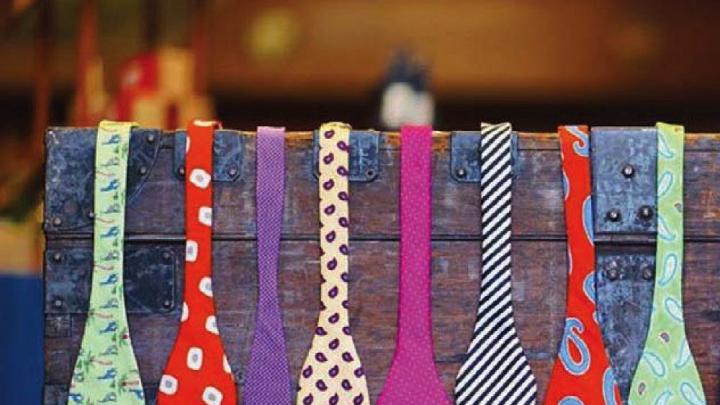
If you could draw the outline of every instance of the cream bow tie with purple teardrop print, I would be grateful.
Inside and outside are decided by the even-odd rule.
[[[312,345],[301,371],[297,405],[330,404],[352,405],[369,404],[369,396],[364,372],[354,345],[349,326],[348,301],[349,207],[348,203],[349,145],[350,126],[342,123],[328,123],[321,126],[318,136],[320,148],[319,153],[319,172],[321,273],[322,277],[321,294],[322,305]]]

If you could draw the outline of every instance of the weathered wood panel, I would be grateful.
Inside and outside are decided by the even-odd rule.
[[[561,241],[519,241],[513,245],[514,283],[514,303],[519,334],[540,385],[540,394],[544,393],[563,327],[566,271],[565,243]],[[353,335],[366,368],[372,398],[377,398],[392,359],[396,329],[398,246],[397,241],[355,241],[351,248],[351,306]],[[433,245],[433,325],[436,359],[448,392],[452,390],[455,375],[463,357],[473,325],[478,294],[480,249],[478,241],[435,241]],[[254,322],[256,291],[256,253],[253,241],[222,241],[215,243],[215,273],[219,323],[230,361],[240,381],[238,392],[242,392],[242,374],[247,363]],[[720,353],[715,337],[720,335],[720,299],[717,294],[720,289],[720,252],[713,243],[690,243],[687,247],[685,310],[689,337],[710,403],[718,402]],[[280,289],[292,376],[295,382],[311,341],[319,304],[318,245],[313,241],[287,241],[282,243],[280,269]],[[134,346],[146,389],[157,384],[174,339],[179,318],[178,308],[169,315],[130,316],[130,323]],[[84,315],[71,315],[70,336],[46,339],[46,384],[61,387],[69,381],[83,328]],[[66,245],[89,245],[89,241],[66,241]]]
[[[512,234],[519,238],[563,237],[564,233],[560,164],[557,140],[554,134],[535,135],[519,134],[519,158],[515,167],[516,179],[514,184],[513,209],[516,214]],[[184,232],[184,182],[173,174],[172,163],[171,135],[167,135],[158,157],[139,193],[128,204],[126,232],[130,236],[164,235],[182,237]],[[365,239],[398,237],[399,147],[397,133],[383,135],[379,176],[374,182],[351,185],[352,237]],[[720,191],[715,174],[720,172],[720,133],[703,137],[690,136],[687,143],[686,184],[686,238],[720,237]],[[479,221],[467,220],[480,217],[478,184],[462,184],[451,179],[448,148],[449,134],[437,132],[433,165],[433,234],[435,238],[450,237],[455,238],[478,237],[480,233]],[[287,170],[284,233],[288,238],[315,238],[317,223],[317,183],[312,174],[311,161],[311,133],[292,133],[289,138],[286,159]],[[255,232],[254,203],[255,155],[254,137],[247,138],[241,178],[233,183],[219,183],[215,188],[215,236],[222,238],[252,238]],[[92,229],[88,220],[86,227],[62,234],[90,234]],[[50,228],[48,237],[59,233]]]
[[[563,325],[566,265],[558,144],[553,134],[521,134],[514,189],[513,224],[514,301],[519,334],[539,382],[541,396],[545,391]],[[351,249],[351,322],[358,349],[366,367],[373,401],[380,391],[393,355],[397,305],[399,148],[397,134],[387,134],[382,145],[380,177],[372,183],[351,185],[352,244]],[[433,273],[433,326],[437,364],[449,393],[452,389],[455,374],[463,357],[474,322],[480,270],[479,190],[476,184],[459,184],[449,177],[448,133],[436,133],[434,164]],[[709,403],[720,402],[720,295],[720,248],[720,190],[715,176],[720,164],[720,134],[688,136],[686,172],[686,282],[684,288],[689,339],[700,369]],[[221,332],[242,393],[242,378],[253,330],[257,282],[254,237],[254,139],[248,137],[241,181],[216,186],[215,286]],[[319,305],[319,280],[317,234],[317,183],[311,174],[311,133],[292,133],[288,143],[285,221],[280,266],[280,286],[292,376],[295,380],[310,343]],[[133,341],[147,392],[152,398],[177,330],[182,283],[184,184],[172,173],[172,135],[166,135],[157,160],[140,192],[128,208],[129,247],[163,244],[175,252],[177,265],[176,296],[169,314],[129,315]],[[46,404],[65,404],[64,397],[83,330],[84,314],[46,309]],[[91,249],[91,227],[69,232],[48,231],[47,249],[53,251],[76,247]]]

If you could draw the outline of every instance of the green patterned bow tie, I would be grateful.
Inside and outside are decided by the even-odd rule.
[[[87,404],[114,403],[126,405],[145,404],[143,389],[131,343],[125,309],[123,281],[123,259],[127,166],[130,132],[133,124],[107,121],[102,121],[97,129],[94,198],[94,225],[92,285],[87,319],[80,349],[74,370],[68,398],[68,404]]]
[[[706,403],[701,382],[686,336],[683,316],[682,295],[683,229],[683,193],[684,127],[658,123],[657,191],[658,205],[658,222],[656,264],[656,275],[650,324],[642,356],[635,373],[630,394],[629,404],[636,405],[650,404],[654,405],[679,404],[701,405]]]

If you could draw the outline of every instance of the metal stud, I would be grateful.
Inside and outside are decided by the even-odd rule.
[[[86,215],[87,215],[88,218],[92,220],[93,219],[95,218],[95,215],[93,211],[88,211]]]
[[[642,278],[647,281],[649,281],[653,279],[654,277],[654,272],[651,266],[645,266],[642,270]]]
[[[611,281],[614,281],[618,279],[619,277],[619,272],[618,270],[613,268],[614,269],[611,269],[607,270],[606,274],[607,278]]]
[[[457,169],[456,170],[456,176],[459,178],[465,178],[467,174],[467,172],[465,168],[461,167]]]
[[[186,176],[185,175],[185,168],[183,167],[179,167],[177,170],[178,175],[182,177]]]
[[[228,168],[227,173],[230,177],[234,177],[237,176],[238,172],[238,168],[233,165]]]
[[[56,217],[52,219],[52,224],[57,227],[58,226],[62,225],[62,219],[60,217]]]
[[[156,138],[155,134],[149,134],[146,139],[148,143],[152,143],[151,144],[155,142]]]
[[[164,301],[163,299],[162,306],[167,309],[168,309],[172,307],[172,301],[169,299],[165,299]]]
[[[639,209],[637,214],[639,218],[646,221],[651,219],[653,216],[653,210],[650,206],[646,205],[642,205]]]
[[[607,269],[605,272],[606,277],[611,281],[617,280],[619,277],[619,265],[617,261],[613,260],[608,264]]]
[[[63,306],[63,300],[59,298],[55,298],[52,303],[53,308],[57,309],[61,309]]]
[[[145,176],[148,172],[148,171],[147,167],[143,166],[139,168],[139,173],[141,176]]]
[[[612,209],[606,213],[606,219],[610,221],[611,222],[619,222],[622,218],[622,216],[620,210],[616,208]]]
[[[375,177],[375,171],[372,169],[368,169],[365,174],[366,176],[366,178],[371,179],[374,177]]]
[[[170,252],[166,251],[164,251],[162,255],[163,260],[167,261],[166,262],[171,260],[172,256]]]
[[[634,176],[635,172],[635,167],[630,164],[626,164],[622,169],[622,173],[625,178],[630,178]]]
[[[55,252],[52,256],[52,258],[53,262],[58,263],[60,263],[62,259],[62,254],[59,252]]]

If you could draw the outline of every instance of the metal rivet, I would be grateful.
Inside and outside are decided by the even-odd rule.
[[[610,281],[614,281],[618,279],[619,277],[619,272],[617,268],[611,268],[606,271],[606,276]]]
[[[186,176],[185,175],[185,168],[183,167],[179,167],[177,170],[178,175],[182,177]]]
[[[86,214],[89,219],[94,219],[95,217],[95,215],[93,211],[88,211],[87,214]]]
[[[645,266],[642,271],[642,278],[645,280],[649,281],[653,279],[654,275],[654,272],[651,266]]]
[[[146,175],[148,171],[147,167],[143,166],[139,168],[139,174],[142,176]]]
[[[635,173],[635,167],[630,164],[626,164],[622,169],[622,173],[624,177],[629,178],[633,177]]]
[[[227,173],[230,177],[234,177],[237,176],[238,172],[238,171],[237,167],[233,166],[232,166],[228,168]]]
[[[55,217],[54,219],[53,217],[52,224],[55,226],[60,226],[62,223],[62,219],[59,217]]]
[[[154,143],[156,139],[156,136],[153,134],[149,134],[146,139],[148,143]]]
[[[165,251],[164,253],[163,251],[162,258],[166,261],[171,261],[169,260],[173,257],[172,256],[169,252]]]
[[[607,265],[607,267],[605,271],[605,275],[608,280],[612,281],[616,280],[619,276],[619,265],[617,261],[618,260],[611,260]]]
[[[458,178],[462,178],[466,177],[467,173],[466,169],[461,167],[456,170],[456,175]]]
[[[607,212],[606,215],[607,220],[608,220],[612,222],[618,222],[621,220],[622,216],[619,210],[615,208]]]
[[[62,254],[58,252],[57,252],[52,255],[52,260],[56,263],[60,263],[62,259]]]
[[[650,206],[644,205],[643,207],[642,205],[638,211],[638,217],[643,220],[650,220],[653,216],[653,210]]]
[[[165,299],[164,301],[163,299],[162,306],[167,309],[168,309],[172,307],[172,301],[169,299]]]
[[[62,299],[58,298],[55,298],[52,303],[53,308],[58,309],[59,309],[63,307],[63,303]]]
[[[366,172],[366,178],[373,178],[375,175],[376,174],[374,170],[372,169],[368,169]]]

